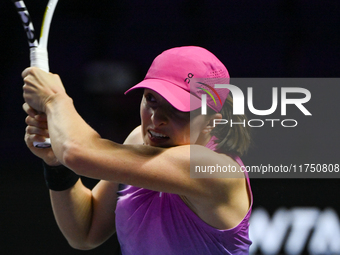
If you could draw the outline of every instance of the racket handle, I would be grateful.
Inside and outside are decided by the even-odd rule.
[[[39,68],[45,71],[45,72],[49,72],[48,53],[46,48],[35,47],[31,47],[33,48],[30,48],[30,54],[31,66],[34,66]]]
[[[49,72],[48,55],[47,49],[45,48],[34,47],[30,48],[30,54],[31,66],[34,66],[39,68],[45,71],[45,72]],[[35,142],[33,143],[34,147],[41,148],[50,148],[51,146],[50,138],[45,138],[45,141],[43,142]]]
[[[50,148],[51,146],[50,138],[45,138],[45,141],[43,142],[33,142],[34,147],[39,148]]]

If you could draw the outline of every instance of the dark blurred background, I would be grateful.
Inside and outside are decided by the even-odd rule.
[[[205,1],[201,0],[125,1],[106,0],[100,1],[66,1],[60,0],[51,25],[49,44],[50,70],[60,75],[69,94],[74,100],[76,108],[86,121],[104,137],[122,143],[125,137],[139,122],[139,93],[123,96],[125,90],[143,78],[156,55],[171,47],[187,45],[202,46],[214,53],[227,67],[232,77],[288,77],[335,78],[339,77],[340,41],[339,31],[340,23],[340,1],[320,0]],[[38,254],[112,254],[114,248],[113,239],[93,251],[81,252],[70,248],[58,229],[53,217],[47,189],[44,183],[40,160],[34,157],[24,145],[25,114],[22,110],[22,80],[20,74],[29,64],[28,46],[21,22],[11,0],[1,0],[0,5],[1,29],[0,50],[1,64],[0,75],[0,171],[0,206],[1,254],[25,254],[32,251]],[[254,213],[257,217],[253,232],[254,242],[252,252],[260,254],[340,254],[340,228],[339,179],[264,179],[258,178],[251,181],[254,197]],[[254,145],[243,159],[246,165],[273,164],[339,164],[339,86],[332,86],[314,86],[310,88],[312,98],[307,107],[313,113],[312,117],[297,116],[301,124],[295,128],[259,128],[254,131]],[[41,20],[47,1],[43,0],[25,0],[37,31],[40,27]],[[261,92],[261,88],[254,88],[254,93],[263,94],[269,105],[268,91]],[[83,179],[90,188],[97,180]]]

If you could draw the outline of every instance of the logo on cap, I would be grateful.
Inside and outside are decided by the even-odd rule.
[[[205,86],[215,93],[217,97],[218,98],[221,105],[222,105],[222,101],[219,95],[215,89],[207,84],[206,84],[202,82],[197,82],[197,83]],[[215,105],[216,107],[217,105],[216,101],[213,95],[207,90],[201,87],[198,87],[198,89],[200,89],[207,93],[212,99],[214,101]]]

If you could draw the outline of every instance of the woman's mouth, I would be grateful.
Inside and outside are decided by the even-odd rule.
[[[163,142],[168,140],[169,138],[170,137],[166,135],[161,133],[156,132],[152,130],[148,130],[149,137],[151,141],[156,142]]]

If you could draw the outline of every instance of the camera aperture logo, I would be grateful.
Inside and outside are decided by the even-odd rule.
[[[295,119],[286,119],[270,118],[270,115],[274,113],[277,109],[279,104],[278,87],[272,87],[272,106],[268,109],[255,109],[253,102],[253,87],[247,87],[247,102],[248,110],[253,114],[257,116],[268,116],[264,119],[260,118],[245,120],[242,122],[233,122],[233,120],[221,119],[215,119],[213,125],[223,125],[228,124],[232,127],[234,125],[240,125],[252,127],[263,127],[268,123],[272,127],[279,125],[283,127],[296,127],[299,122]],[[245,109],[245,98],[244,94],[240,88],[231,84],[217,84],[211,85],[201,82],[195,82],[200,85],[196,88],[206,93],[201,93],[201,115],[207,115],[207,105],[213,108],[212,101],[216,107],[217,102],[212,92],[213,92],[219,100],[219,104],[223,105],[225,99],[220,97],[222,89],[230,92],[233,98],[233,115],[244,115]],[[310,101],[311,97],[310,91],[304,88],[298,87],[280,87],[280,100],[281,116],[287,116],[287,105],[293,105],[306,116],[311,116],[312,114],[307,109],[304,104]],[[287,94],[294,94],[294,96],[299,98],[289,98]],[[207,94],[212,99],[207,100]],[[202,88],[203,84],[206,88]]]

